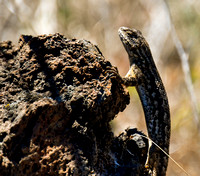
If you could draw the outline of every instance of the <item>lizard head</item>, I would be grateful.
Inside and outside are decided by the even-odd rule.
[[[138,58],[138,53],[140,52],[136,51],[142,46],[144,41],[145,41],[143,37],[141,32],[139,30],[127,28],[128,27],[120,27],[118,31],[119,35],[120,38],[129,56],[129,58],[133,58],[134,57],[135,59]]]

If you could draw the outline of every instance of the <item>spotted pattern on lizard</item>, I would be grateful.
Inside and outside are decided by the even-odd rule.
[[[135,86],[141,100],[145,116],[146,124],[149,138],[161,147],[165,152],[169,153],[170,131],[170,114],[168,101],[165,89],[155,64],[148,44],[140,31],[134,29],[130,29],[126,27],[121,27],[119,30],[119,35],[122,42],[128,54],[130,63],[130,69],[126,76],[124,79],[126,86]],[[168,162],[168,158],[159,148],[152,144],[149,149],[149,156],[147,160],[147,165],[152,171],[152,175],[160,175],[164,176],[166,173]]]

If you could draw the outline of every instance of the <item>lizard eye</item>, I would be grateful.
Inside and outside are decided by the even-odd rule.
[[[138,34],[135,32],[131,30],[127,30],[129,31],[126,31],[128,36],[129,36],[129,38],[137,39],[138,38]]]
[[[130,37],[136,39],[138,38],[138,35],[137,34],[132,32],[131,34],[130,32]]]

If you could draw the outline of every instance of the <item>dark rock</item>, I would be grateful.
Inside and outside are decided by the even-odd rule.
[[[129,95],[118,72],[117,68],[113,67],[110,62],[106,61],[98,47],[85,40],[67,39],[62,35],[58,34],[34,37],[30,36],[21,36],[17,46],[12,45],[10,41],[0,43],[0,175],[92,175],[135,175],[138,173],[144,173],[144,165],[148,146],[148,142],[143,138],[137,139],[132,136],[135,134],[143,134],[136,131],[131,131],[131,135],[127,132],[122,134],[118,137],[114,137],[110,127],[109,123],[119,112],[124,110],[129,101]]]

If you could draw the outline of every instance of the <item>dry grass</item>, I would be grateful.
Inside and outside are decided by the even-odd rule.
[[[193,119],[193,114],[189,95],[184,78],[180,60],[170,34],[170,24],[168,20],[161,0],[138,0],[134,1],[130,0],[123,1],[119,0],[67,0],[49,1],[43,0],[43,4],[38,0],[34,1],[26,0],[17,5],[15,1],[0,1],[0,40],[11,40],[16,42],[22,33],[35,35],[42,33],[51,33],[58,32],[63,33],[68,37],[84,38],[89,40],[98,45],[104,55],[113,65],[117,66],[121,75],[125,75],[128,70],[129,66],[127,55],[119,39],[117,31],[120,26],[124,26],[133,27],[141,30],[148,41],[168,94],[171,109],[172,127],[172,133],[170,154],[190,175],[197,176],[200,171],[199,162],[200,164],[200,134]],[[186,52],[189,56],[189,61],[194,89],[194,92],[198,103],[196,107],[200,107],[200,93],[199,89],[200,85],[200,71],[199,67],[200,63],[199,56],[200,58],[200,34],[199,30],[200,26],[200,3],[196,0],[170,0],[169,5],[177,34]],[[134,126],[146,132],[145,122],[141,106],[136,92],[134,88],[129,88],[131,96],[131,103],[124,112],[120,113],[118,117],[112,122],[113,128],[116,134],[120,133],[125,128],[129,126]],[[168,175],[185,175],[179,167],[170,161],[168,171]],[[42,8],[45,3],[49,4],[47,9]]]

